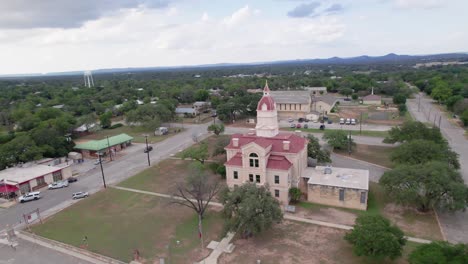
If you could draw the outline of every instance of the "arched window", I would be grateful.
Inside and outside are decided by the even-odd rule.
[[[257,154],[255,153],[251,153],[249,156],[249,163],[250,167],[259,167],[259,159]]]

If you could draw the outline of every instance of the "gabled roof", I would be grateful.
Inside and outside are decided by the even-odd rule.
[[[232,157],[229,161],[225,162],[225,165],[232,166],[237,166],[241,167],[242,165],[242,154],[240,153],[238,153]]]
[[[225,149],[240,149],[244,146],[252,142],[253,142],[263,148],[266,148],[271,145],[272,146],[271,151],[275,152],[290,153],[298,153],[306,147],[307,143],[306,139],[296,135],[292,133],[280,133],[273,137],[261,137],[254,135],[233,134],[232,138],[239,138],[238,147],[234,147],[231,139],[230,144]],[[289,141],[290,145],[289,150],[283,150],[283,141]]]
[[[133,140],[133,137],[130,136],[124,133],[118,135],[107,138],[100,140],[92,140],[81,144],[77,144],[74,148],[77,149],[90,150],[94,151],[98,151],[120,144]]]
[[[267,167],[268,169],[285,170],[289,170],[289,169],[292,165],[292,164],[286,157],[278,155],[270,155],[269,159],[268,160]]]
[[[363,100],[372,100],[370,101],[375,100],[381,100],[381,96],[373,94],[370,94],[368,95],[364,97],[363,96]]]
[[[316,101],[321,101],[328,104],[328,105],[332,106],[336,103],[338,99],[335,96],[326,94],[326,95],[321,96],[317,97],[315,97],[311,100]]]

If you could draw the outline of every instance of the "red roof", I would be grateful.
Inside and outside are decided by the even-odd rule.
[[[263,92],[263,96],[258,103],[257,108],[257,110],[263,110],[263,105],[266,105],[266,111],[270,111],[275,110],[275,103],[273,99],[270,95],[270,90],[268,86],[268,83],[266,82]]]
[[[289,170],[289,169],[292,165],[292,164],[286,157],[278,155],[270,155],[269,160],[268,158],[267,168],[271,169],[284,170]]]
[[[238,138],[239,142],[238,147],[234,147],[231,140],[230,144],[225,149],[239,149],[245,145],[253,142],[263,148],[268,148],[271,144],[272,148],[271,151],[275,152],[292,153],[298,153],[305,148],[307,144],[307,140],[304,138],[296,135],[292,133],[280,133],[273,137],[260,137],[255,135],[251,135],[233,134],[231,138]],[[289,141],[290,145],[289,150],[283,150],[283,141]]]
[[[225,163],[225,165],[236,166],[242,166],[242,155],[241,153],[237,153],[237,154],[233,156],[230,160]]]
[[[18,187],[6,184],[7,185],[0,185],[0,193],[8,193],[15,192],[19,190]]]

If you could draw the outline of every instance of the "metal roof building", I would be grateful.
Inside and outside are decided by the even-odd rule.
[[[78,144],[74,147],[75,149],[86,150],[95,151],[99,151],[118,145],[131,142],[134,138],[124,133],[118,135],[107,138],[100,140],[92,140],[84,143]]]

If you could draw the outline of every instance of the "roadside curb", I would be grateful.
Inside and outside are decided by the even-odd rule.
[[[78,258],[95,264],[124,264],[124,262],[105,256],[86,250],[81,249],[76,247],[53,240],[49,239],[33,234],[24,232],[24,231],[17,232],[17,236],[22,239],[56,251]]]
[[[440,221],[439,218],[438,214],[434,207],[432,207],[432,209],[435,215],[437,223],[443,239],[443,241],[447,241],[447,238],[444,232]]]
[[[341,157],[344,158],[357,161],[368,164],[374,166],[379,167],[386,170],[391,170],[391,168],[390,168],[373,163],[372,163],[358,159],[354,158],[341,154],[335,153],[333,151],[333,154]]]

